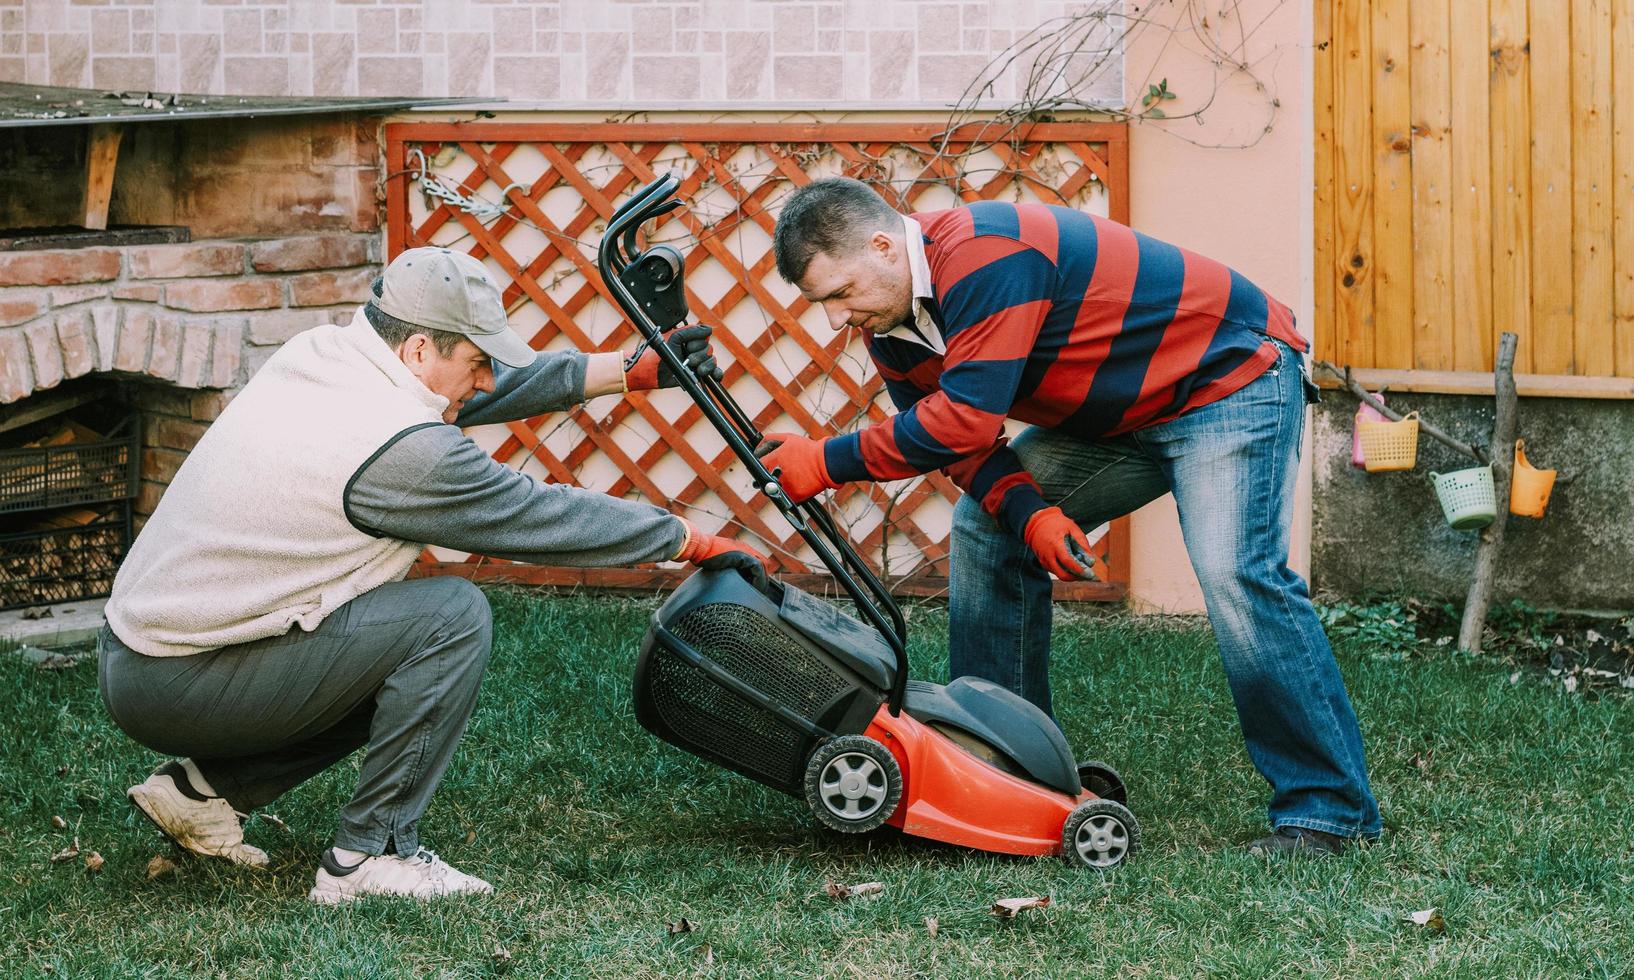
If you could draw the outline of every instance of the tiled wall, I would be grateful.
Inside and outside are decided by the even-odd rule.
[[[1017,39],[1073,10],[1122,9],[1121,0],[1090,3],[1055,0],[429,0],[411,3],[371,0],[255,2],[251,0],[0,0],[0,80],[109,89],[280,95],[484,96],[563,102],[870,103],[882,108],[950,104]],[[991,96],[1003,100],[1015,97],[1017,72],[1029,66],[1024,58],[998,79]],[[1115,68],[1102,74],[1096,90],[1107,100],[1121,99],[1122,76]]]

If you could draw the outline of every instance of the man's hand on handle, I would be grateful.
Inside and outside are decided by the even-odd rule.
[[[738,571],[758,587],[765,587],[770,560],[750,546],[736,540],[703,532],[689,521],[682,520],[686,527],[686,537],[674,560],[688,562],[706,570],[715,571],[731,568]]]
[[[824,441],[789,433],[767,433],[755,451],[768,471],[779,471],[776,475],[783,492],[791,503],[798,504],[825,490],[837,488],[837,484],[830,479],[824,458]]]
[[[1046,571],[1063,580],[1093,580],[1092,563],[1089,557],[1091,545],[1081,528],[1058,507],[1050,507],[1037,512],[1029,519],[1024,532],[1025,541]]]
[[[703,323],[673,329],[662,339],[692,371],[698,378],[711,377],[719,381],[723,376],[723,372],[716,362],[709,341],[712,329]],[[662,358],[655,346],[649,346],[625,373],[626,390],[642,391],[679,386],[679,381]]]

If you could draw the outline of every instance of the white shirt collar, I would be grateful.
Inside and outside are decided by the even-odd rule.
[[[922,229],[918,222],[910,216],[902,215],[912,282],[912,326],[905,322],[880,335],[905,342],[925,346],[943,356],[946,352],[945,343],[923,300],[934,299],[931,273],[925,252]]]

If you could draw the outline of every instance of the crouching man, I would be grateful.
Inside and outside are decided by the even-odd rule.
[[[491,615],[483,593],[460,578],[404,579],[425,544],[537,563],[596,566],[667,560],[744,566],[761,556],[651,506],[567,486],[543,484],[494,462],[459,427],[527,418],[604,394],[675,385],[653,349],[626,370],[620,354],[536,353],[509,330],[499,288],[475,258],[440,248],[418,248],[393,260],[351,323],[307,330],[284,345],[222,413],[182,466],[118,572],[100,641],[100,686],[109,714],[136,742],[176,758],[127,793],[162,832],[192,852],[262,867],[269,857],[243,840],[241,818],[366,746],[360,778],[316,873],[311,900],[332,904],[367,894],[431,897],[493,890],[487,882],[454,869],[420,844],[416,830],[471,715],[490,649]],[[705,326],[675,330],[666,341],[696,373],[716,372]]]

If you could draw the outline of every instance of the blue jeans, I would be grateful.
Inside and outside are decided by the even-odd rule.
[[[1175,495],[1184,540],[1205,599],[1250,757],[1273,791],[1267,814],[1273,827],[1299,826],[1351,837],[1376,837],[1381,821],[1369,784],[1358,723],[1305,583],[1287,564],[1295,479],[1309,384],[1299,355],[1277,341],[1279,359],[1272,369],[1232,395],[1172,420],[1121,436],[1091,442],[1035,426],[1011,444],[1048,499],[1088,531],[1171,491]],[[1051,712],[1048,669],[1052,611],[1050,579],[1022,540],[1004,531],[968,496],[958,503],[954,514],[950,593],[950,674],[989,678]]]

